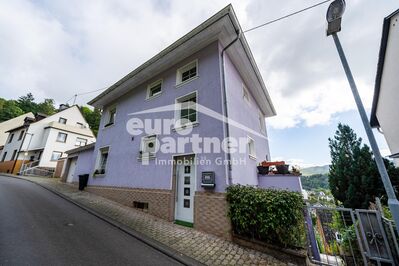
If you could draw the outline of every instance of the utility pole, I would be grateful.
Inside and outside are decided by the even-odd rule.
[[[399,202],[396,196],[389,177],[382,157],[367,116],[365,109],[363,105],[348,63],[339,39],[337,34],[341,29],[341,21],[345,8],[345,0],[334,0],[330,5],[328,9],[326,18],[328,23],[327,32],[327,36],[332,35],[342,64],[350,86],[362,121],[378,168],[380,176],[384,185],[384,187],[388,197],[388,205],[393,217],[398,234],[399,232]]]

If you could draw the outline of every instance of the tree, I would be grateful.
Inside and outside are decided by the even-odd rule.
[[[85,106],[81,107],[81,111],[84,117],[89,125],[95,136],[97,136],[99,125],[101,118],[101,110],[96,108],[93,111],[87,107],[83,107]]]
[[[0,110],[0,122],[2,122],[13,118],[22,115],[24,112],[18,106],[17,102],[12,100],[8,100],[10,101],[5,101],[2,103],[2,107]]]
[[[336,201],[341,202],[345,207],[352,208],[368,208],[370,202],[374,202],[376,197],[380,197],[386,194],[372,153],[368,146],[362,144],[362,139],[357,137],[353,130],[347,125],[339,124],[337,130],[333,139],[329,138],[329,145],[332,162],[330,167],[329,178],[329,183],[331,191]],[[399,169],[394,167],[393,163],[385,159],[384,161],[393,184],[399,185]]]
[[[34,101],[34,97],[33,97],[32,93],[28,93],[26,96],[22,96],[17,100],[18,106],[24,113],[33,112],[33,113],[37,113],[37,105]]]
[[[37,107],[37,112],[44,113],[44,114],[51,115],[56,113],[56,110],[54,106],[54,100],[52,99],[44,99],[44,101],[38,104]]]

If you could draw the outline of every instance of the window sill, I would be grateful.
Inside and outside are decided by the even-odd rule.
[[[249,155],[249,158],[253,160],[256,160],[256,156],[253,155]]]
[[[148,156],[142,156],[137,158],[138,161],[149,160],[155,160],[156,156],[157,155],[152,155]]]
[[[162,92],[160,93],[150,97],[148,97],[144,100],[148,101],[152,100],[161,96],[162,94]]]
[[[197,120],[196,122],[189,123],[189,124],[183,125],[176,127],[174,127],[173,126],[172,131],[176,132],[177,131],[183,130],[189,128],[191,128],[199,126],[199,122]]]
[[[189,83],[194,80],[198,79],[199,77],[198,75],[189,79],[179,83],[175,85],[175,88],[179,88]]]

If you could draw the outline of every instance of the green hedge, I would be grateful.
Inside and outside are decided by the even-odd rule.
[[[255,239],[276,245],[287,247],[304,247],[306,238],[303,213],[304,203],[301,193],[295,192],[291,192],[283,190],[265,189],[257,188],[249,186],[234,185],[227,188],[227,200],[229,204],[229,215],[231,220],[234,233],[243,236]]]

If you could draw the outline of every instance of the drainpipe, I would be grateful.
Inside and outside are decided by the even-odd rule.
[[[228,119],[228,115],[227,96],[225,76],[225,69],[224,54],[227,49],[231,47],[234,43],[240,39],[241,35],[242,34],[240,30],[236,30],[237,37],[231,42],[222,50],[221,55],[221,69],[222,67],[221,76],[222,83],[223,97],[223,102],[225,121],[224,123],[225,127],[226,138],[230,138]],[[229,147],[228,146],[227,153],[227,167],[228,181],[228,185],[232,185],[232,173],[231,156]]]

